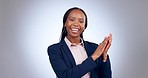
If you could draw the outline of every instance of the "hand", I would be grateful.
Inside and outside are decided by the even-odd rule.
[[[100,57],[100,56],[103,52],[104,54],[106,50],[107,42],[109,41],[110,37],[105,37],[103,41],[97,48],[93,54],[90,56],[92,57],[94,61],[99,57]]]
[[[103,61],[106,61],[107,59],[107,53],[111,45],[112,41],[112,34],[110,32],[110,35],[108,37],[109,41],[108,39],[107,44],[103,52]]]

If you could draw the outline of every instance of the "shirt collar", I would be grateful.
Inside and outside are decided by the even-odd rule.
[[[80,40],[81,42],[77,44],[73,43],[70,42],[67,38],[66,36],[64,39],[66,43],[69,47],[71,46],[75,46],[80,44],[80,45],[84,46],[84,43],[82,37]]]

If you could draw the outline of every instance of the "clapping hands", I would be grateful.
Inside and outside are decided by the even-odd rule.
[[[111,45],[112,41],[112,34],[110,32],[109,36],[105,37],[103,41],[102,40],[102,44],[101,42],[100,44],[92,55],[93,60],[95,60],[99,57],[100,57],[101,54],[103,54],[103,61],[106,61],[107,57],[107,53]]]

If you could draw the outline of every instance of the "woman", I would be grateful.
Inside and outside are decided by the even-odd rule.
[[[112,38],[112,34],[110,34],[107,38],[106,36],[102,42],[99,46],[96,44],[91,42],[85,41],[84,41],[83,37],[83,33],[87,26],[87,18],[86,14],[82,9],[75,7],[74,8],[70,8],[65,14],[63,18],[63,27],[61,35],[61,39],[59,43],[55,44],[52,45],[48,47],[48,53],[51,65],[52,65],[53,69],[56,74],[58,78],[111,78],[111,69],[109,57],[107,54],[107,52],[110,46],[111,46]]]

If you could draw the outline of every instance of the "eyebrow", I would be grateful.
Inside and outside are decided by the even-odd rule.
[[[85,20],[81,17],[77,19],[83,20]],[[76,17],[70,16],[68,17],[70,18],[74,18]]]
[[[76,18],[71,16],[70,16],[67,18]]]

